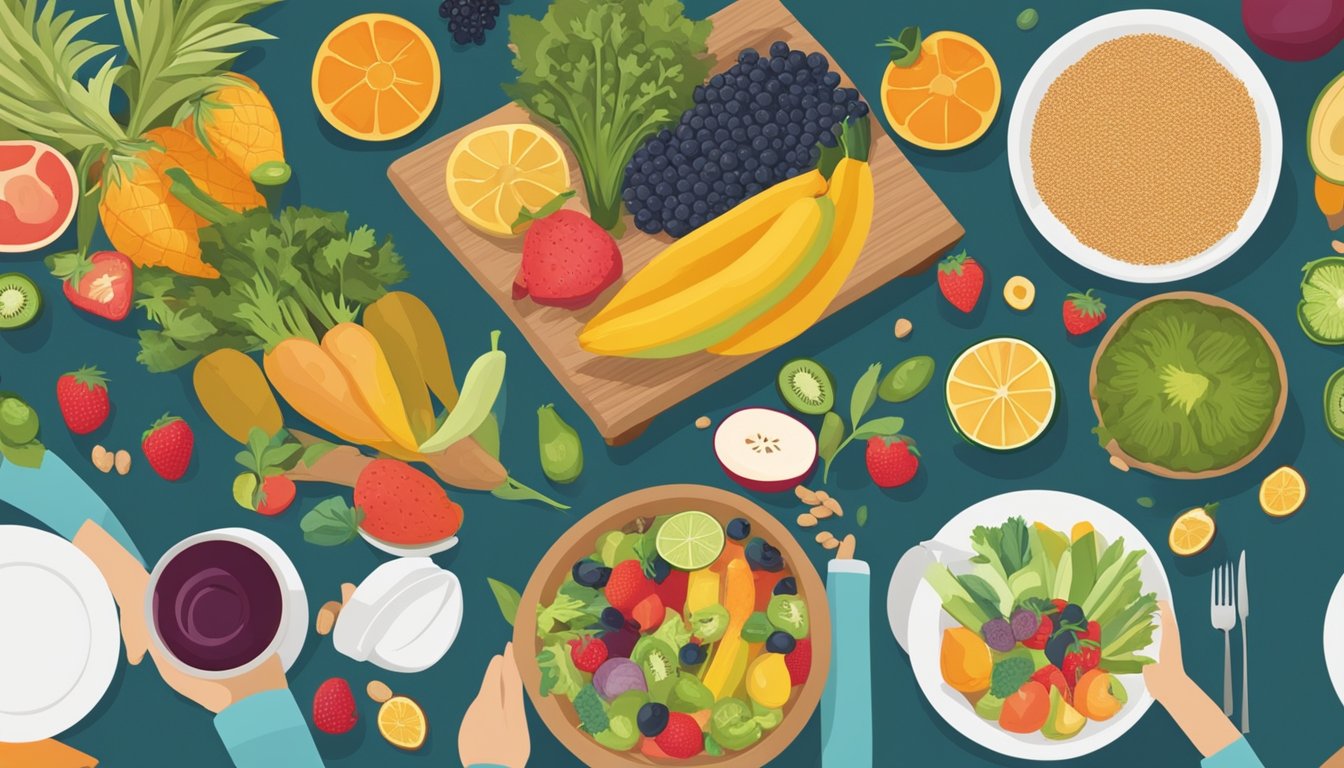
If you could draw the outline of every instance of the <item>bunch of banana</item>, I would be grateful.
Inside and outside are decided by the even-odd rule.
[[[838,148],[824,153],[817,169],[771,186],[670,245],[639,271],[583,329],[578,339],[581,348],[598,355],[643,358],[669,358],[702,351],[723,355],[748,355],[772,349],[798,336],[818,321],[852,271],[868,233],[874,209],[874,186],[868,160],[868,117],[844,123]]]

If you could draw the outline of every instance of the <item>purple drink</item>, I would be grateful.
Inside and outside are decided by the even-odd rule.
[[[199,670],[215,672],[237,669],[254,660],[269,648],[280,629],[283,609],[283,595],[275,572],[263,557],[248,546],[228,540],[211,540],[189,546],[172,558],[163,569],[154,587],[152,609],[154,625],[166,649],[183,664]]]

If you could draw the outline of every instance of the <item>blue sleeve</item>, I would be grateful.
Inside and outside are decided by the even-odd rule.
[[[143,565],[144,561],[124,527],[109,508],[80,476],[51,451],[47,451],[39,468],[22,467],[7,461],[0,461],[0,502],[5,502],[28,514],[65,538],[72,539],[86,521],[94,521],[117,541]]]
[[[287,689],[262,692],[246,698],[225,709],[216,716],[214,722],[217,731],[236,768],[322,768],[323,764],[305,720],[291,692]]]
[[[829,566],[827,587],[832,629],[831,666],[822,699],[821,721],[822,735],[822,767],[827,768],[848,768],[852,766],[872,766],[873,756],[869,611],[870,576],[866,562],[850,560],[833,560]]]
[[[1242,737],[1215,754],[1204,759],[1201,763],[1202,768],[1264,768],[1263,764],[1244,737]]]

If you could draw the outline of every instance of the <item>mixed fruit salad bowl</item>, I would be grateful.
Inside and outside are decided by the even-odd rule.
[[[537,606],[536,612],[520,611],[515,624],[515,644],[526,689],[544,722],[562,743],[588,765],[759,766],[774,758],[799,734],[819,702],[829,665],[829,613],[822,581],[788,530],[761,508],[740,496],[704,486],[678,485],[647,489],[618,498],[588,515],[553,546],[534,573],[520,604]]]

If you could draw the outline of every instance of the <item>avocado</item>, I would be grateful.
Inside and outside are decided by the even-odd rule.
[[[1311,163],[1317,174],[1333,184],[1344,184],[1344,72],[1337,76],[1322,90],[1313,107],[1309,121],[1307,146]]]
[[[1071,738],[1080,732],[1087,721],[1074,707],[1064,700],[1058,688],[1052,687],[1050,694],[1050,712],[1044,725],[1041,729],[1041,733],[1047,738],[1054,740],[1065,740]]]

